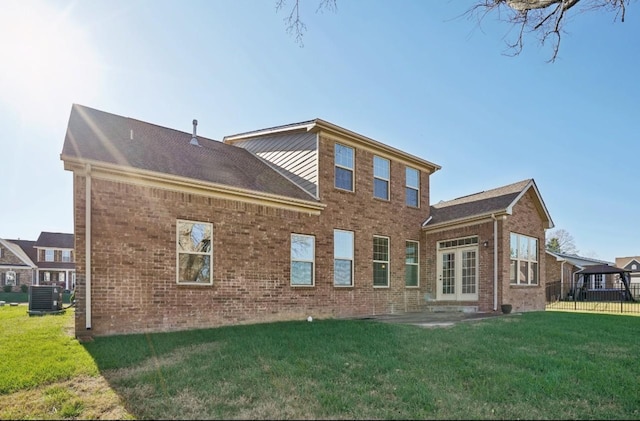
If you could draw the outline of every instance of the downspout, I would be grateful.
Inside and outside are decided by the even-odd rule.
[[[86,278],[85,287],[85,319],[86,329],[90,330],[92,326],[91,313],[91,233],[91,177],[90,173],[91,169],[91,165],[87,163],[86,168],[85,182],[86,181],[85,191],[86,195],[85,200],[85,280]]]
[[[494,222],[493,230],[494,256],[494,271],[493,269],[494,275],[494,303],[493,310],[497,312],[498,304],[498,255],[497,226],[498,220],[492,212],[491,217]]]
[[[564,269],[563,269],[565,262],[566,264],[566,259],[561,262],[561,284],[560,297],[561,299],[564,293]]]

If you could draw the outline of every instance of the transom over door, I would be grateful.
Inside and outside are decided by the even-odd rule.
[[[464,301],[478,301],[478,250],[477,246],[443,250],[438,252],[438,261],[437,300]]]

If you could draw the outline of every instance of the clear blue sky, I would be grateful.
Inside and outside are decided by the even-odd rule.
[[[316,13],[317,0],[302,0],[302,17],[307,27],[302,48],[285,29],[285,11],[276,12],[276,0],[58,0],[54,1],[0,0],[0,144],[2,152],[0,238],[36,239],[41,231],[73,232],[72,174],[64,170],[60,155],[72,103],[76,103],[191,133],[193,118],[198,119],[198,134],[215,139],[240,132],[320,118],[408,152],[442,166],[431,178],[431,203],[447,200],[533,177],[557,228],[569,231],[580,254],[612,262],[617,257],[640,255],[638,181],[640,98],[638,42],[640,38],[640,3],[631,3],[624,24],[605,13],[574,14],[563,38],[558,61],[549,65],[550,49],[527,37],[523,54],[513,58],[503,55],[510,26],[490,17],[479,27],[477,21],[459,17],[473,1],[400,1],[338,0],[338,12]]]

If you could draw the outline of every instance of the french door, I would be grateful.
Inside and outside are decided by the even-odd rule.
[[[438,261],[437,300],[463,301],[478,301],[478,250],[477,246],[442,250],[438,252]]]

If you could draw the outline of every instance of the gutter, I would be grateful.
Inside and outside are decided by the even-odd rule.
[[[497,232],[497,226],[498,220],[492,212],[491,217],[493,220],[493,226],[494,260],[494,271],[493,269],[494,277],[494,303],[493,310],[497,312],[498,304],[498,255]]]

